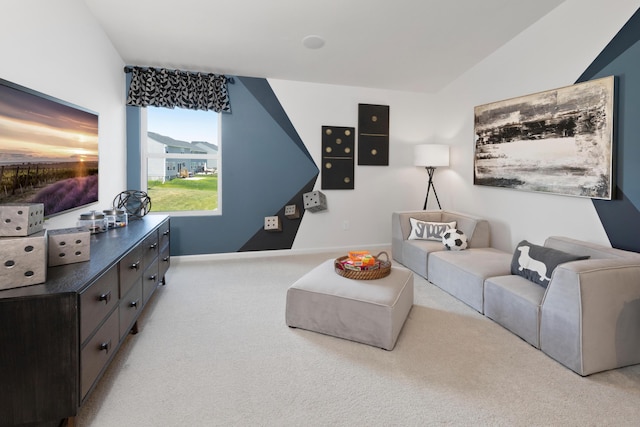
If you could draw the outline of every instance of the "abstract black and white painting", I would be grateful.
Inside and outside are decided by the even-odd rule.
[[[610,200],[612,196],[613,181],[614,75],[570,86],[475,107],[474,122],[475,139],[474,184],[509,188],[513,189]]]

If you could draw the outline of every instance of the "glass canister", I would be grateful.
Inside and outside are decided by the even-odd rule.
[[[92,234],[100,233],[106,231],[108,227],[107,219],[104,214],[96,211],[92,211],[87,213],[81,214],[77,225],[86,229]]]
[[[115,228],[124,227],[128,225],[128,216],[125,211],[113,208],[114,209],[103,210],[103,212],[106,216],[109,228]]]

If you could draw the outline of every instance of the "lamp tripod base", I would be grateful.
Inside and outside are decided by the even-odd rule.
[[[429,195],[430,190],[433,189],[433,192],[436,198],[437,204],[438,204],[438,208],[441,209],[441,207],[437,193],[435,187],[433,183],[433,175],[435,171],[435,167],[426,167],[425,169],[427,170],[429,178],[426,196],[423,208],[423,210],[426,210],[428,201]]]

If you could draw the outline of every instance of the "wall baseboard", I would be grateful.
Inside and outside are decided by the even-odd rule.
[[[381,244],[354,245],[347,247],[333,247],[306,249],[297,249],[275,250],[238,252],[209,254],[174,256],[171,257],[172,268],[182,263],[201,262],[207,261],[230,260],[260,258],[316,254],[322,254],[324,253],[333,255],[338,254],[342,254],[346,255],[350,250],[368,250],[374,253],[381,251],[387,251],[391,257],[390,249],[391,243],[379,243]]]

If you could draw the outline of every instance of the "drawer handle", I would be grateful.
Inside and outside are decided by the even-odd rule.
[[[149,280],[151,281],[155,281],[157,277],[157,275],[155,274],[150,276],[149,275]]]
[[[163,260],[162,258],[163,262],[168,262],[170,257],[168,256],[164,257]]]
[[[155,249],[158,245],[156,241],[155,243],[151,244],[149,247],[150,251],[151,250]]]
[[[107,293],[102,294],[98,297],[98,301],[104,301],[106,305],[107,304],[110,302],[111,298],[111,291],[105,292]]]
[[[166,236],[170,234],[170,230],[167,230],[163,232],[163,235]]]
[[[104,342],[100,344],[99,349],[101,351],[103,350],[107,352],[108,353],[111,346],[111,340],[107,341],[109,342]]]
[[[139,300],[135,300],[137,301],[133,301],[130,303],[130,307],[135,308],[137,311],[139,304]]]
[[[141,261],[138,261],[134,263],[130,266],[130,269],[135,270],[139,270],[140,262]]]

